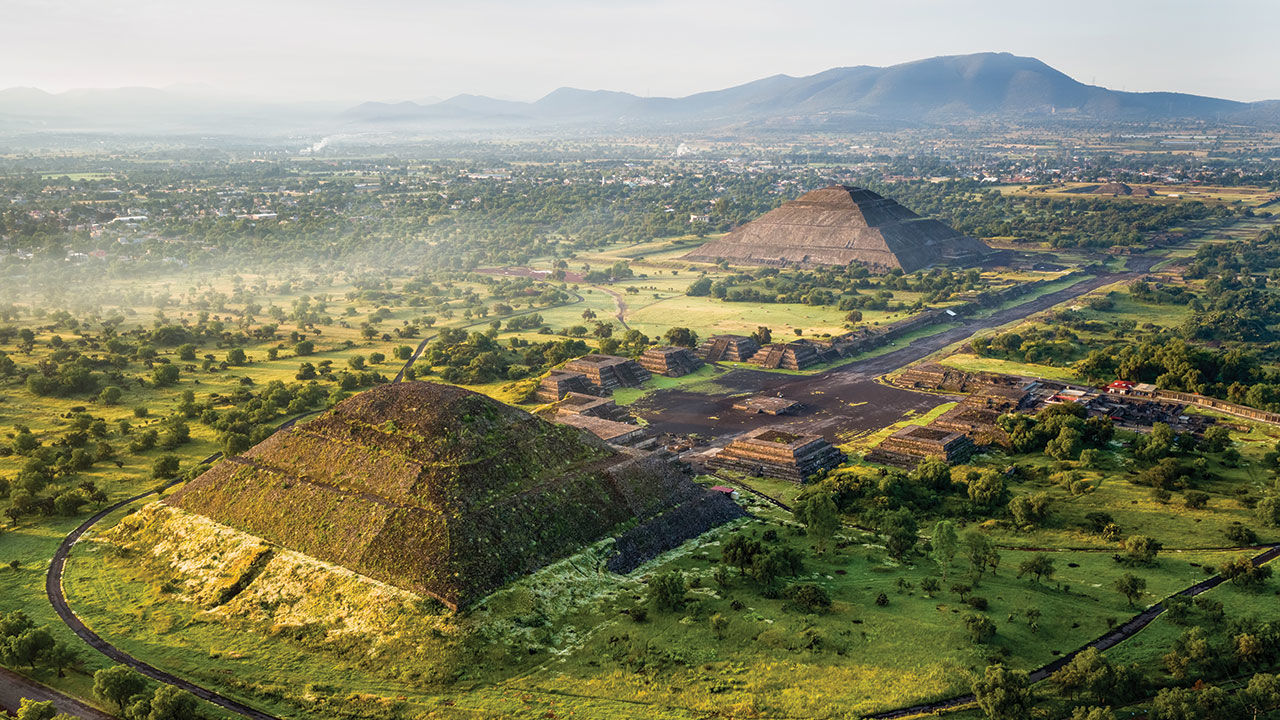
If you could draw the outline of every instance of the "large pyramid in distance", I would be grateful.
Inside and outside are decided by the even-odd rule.
[[[384,385],[347,400],[308,424],[279,432],[242,455],[227,458],[171,496],[166,502],[276,544],[420,594],[433,596],[454,609],[468,606],[510,580],[603,538],[625,525],[609,568],[624,571],[743,512],[722,494],[708,492],[666,462],[623,455],[578,428],[555,424],[468,390],[441,384],[415,382]]]
[[[837,185],[807,193],[730,232],[722,238],[709,242],[685,255],[686,259],[709,262],[727,260],[731,263],[762,265],[844,265],[858,263],[880,270],[899,268],[907,272],[938,264],[974,264],[993,253],[992,249],[978,240],[963,235],[935,219],[921,217],[896,202],[865,189]]]

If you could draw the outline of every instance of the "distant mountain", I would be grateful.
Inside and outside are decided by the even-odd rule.
[[[1249,103],[1178,93],[1131,93],[1083,84],[1038,60],[1001,52],[931,58],[887,67],[860,66],[836,68],[805,77],[776,75],[733,87],[675,98],[638,96],[623,92],[562,87],[533,102],[519,102],[469,94],[402,102],[368,102],[344,109],[332,103],[269,102],[220,93],[201,86],[75,90],[54,95],[34,88],[0,89],[0,132],[35,133],[54,131],[116,132],[136,135],[182,133],[259,135],[309,133],[365,134],[437,132],[454,133],[554,130],[688,131],[693,130],[736,131],[814,129],[845,130],[937,126],[957,122],[1154,122],[1183,119],[1280,127],[1280,100]]]
[[[857,66],[831,69],[805,78],[777,75],[730,88],[677,98],[642,98],[628,93],[561,88],[533,103],[490,101],[478,96],[461,96],[432,105],[397,105],[393,111],[373,112],[367,106],[347,116],[369,122],[429,121],[458,116],[463,109],[469,118],[497,124],[504,120],[526,124],[577,122],[648,124],[774,122],[828,124],[835,122],[944,122],[948,120],[992,118],[1021,119],[1075,117],[1105,121],[1156,121],[1182,118],[1208,120],[1254,117],[1261,121],[1276,114],[1266,103],[1246,103],[1179,93],[1130,93],[1083,84],[1038,60],[1005,53],[982,53],[970,55],[938,57],[886,67]]]

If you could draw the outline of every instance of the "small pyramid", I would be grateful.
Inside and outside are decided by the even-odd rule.
[[[878,270],[901,269],[906,272],[941,264],[966,265],[980,262],[995,251],[978,240],[965,236],[937,220],[920,216],[893,200],[866,189],[837,185],[810,192],[771,211],[757,219],[685,255],[685,259],[708,262],[729,261],[733,263],[763,265],[844,265],[858,263]]]

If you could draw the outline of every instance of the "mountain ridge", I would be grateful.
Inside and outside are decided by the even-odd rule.
[[[737,85],[675,97],[645,97],[615,90],[560,87],[531,102],[513,101],[466,93],[433,102],[366,102],[351,106],[317,102],[305,103],[235,100],[138,87],[80,90],[52,94],[33,87],[0,89],[0,128],[47,129],[65,126],[111,129],[167,123],[171,127],[222,129],[233,120],[256,128],[273,127],[281,131],[305,127],[321,131],[382,131],[544,129],[579,127],[674,130],[720,129],[890,129],[974,121],[1030,121],[1155,122],[1173,120],[1214,121],[1259,126],[1280,125],[1280,100],[1245,102],[1177,92],[1126,92],[1083,83],[1033,57],[991,52],[934,57],[883,67],[861,65],[838,67],[803,76],[776,74]]]

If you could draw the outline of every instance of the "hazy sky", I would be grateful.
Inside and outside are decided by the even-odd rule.
[[[1125,90],[1175,90],[1243,100],[1280,98],[1279,2],[1272,0],[1052,0],[875,0],[522,0],[362,0],[0,0],[0,87],[34,86],[55,92],[77,87],[160,86],[190,83],[292,99],[393,100],[471,92],[515,99],[534,99],[562,85],[623,90],[643,95],[681,95],[735,84],[778,73],[805,75],[836,66],[890,64],[937,55],[999,50],[1035,56],[1082,81]]]

